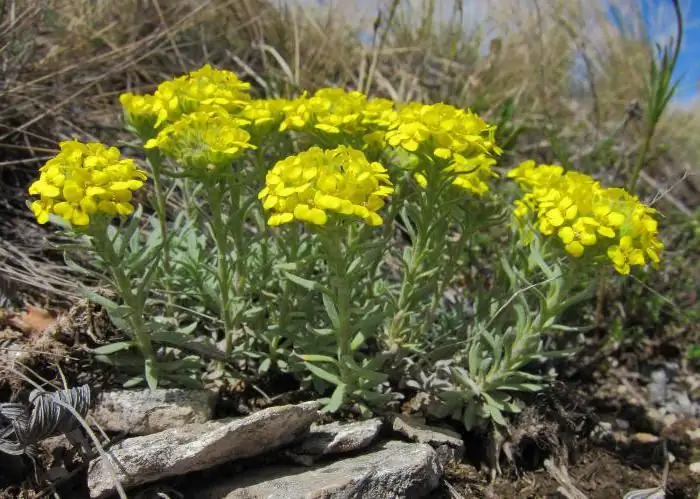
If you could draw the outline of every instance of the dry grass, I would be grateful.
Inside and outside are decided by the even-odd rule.
[[[507,161],[533,155],[547,161],[561,160],[562,149],[574,167],[608,175],[608,180],[620,181],[641,143],[641,122],[630,118],[629,105],[643,100],[644,83],[653,47],[642,23],[638,0],[615,1],[626,21],[625,31],[611,21],[606,0],[500,0],[488,3],[465,0],[365,0],[325,2],[325,9],[313,1],[233,0],[0,0],[0,187],[6,206],[22,197],[26,182],[61,140],[75,136],[117,142],[121,137],[117,96],[126,89],[150,90],[158,81],[209,63],[234,70],[252,82],[260,95],[287,95],[328,85],[351,87],[400,100],[444,101],[474,108],[494,120],[501,106],[510,99],[516,106],[515,123],[526,128]],[[700,121],[697,109],[669,112],[660,126],[647,170],[656,186],[652,192],[674,185],[673,203],[688,210],[698,207],[700,188],[697,173]],[[0,271],[6,271],[18,244],[40,244],[1,238]],[[615,132],[611,156],[589,156],[599,143]],[[694,173],[678,183],[686,170]],[[43,269],[59,280],[53,268]],[[66,291],[55,286],[48,293]]]

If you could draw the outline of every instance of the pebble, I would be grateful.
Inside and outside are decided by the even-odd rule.
[[[632,438],[636,442],[644,444],[655,443],[659,441],[659,437],[649,433],[640,432],[635,434]]]
[[[663,416],[662,420],[664,427],[668,427],[672,425],[678,421],[678,416],[675,414],[665,414],[667,415]]]
[[[626,431],[630,429],[631,425],[627,420],[621,419],[616,419],[615,424],[617,428],[623,431]]]
[[[700,474],[700,461],[698,461],[691,463],[689,466],[689,468],[691,472],[696,474]]]
[[[700,444],[700,428],[695,429],[687,431],[688,436],[693,444]]]

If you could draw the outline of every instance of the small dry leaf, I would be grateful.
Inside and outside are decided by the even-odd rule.
[[[30,306],[28,306],[26,311],[17,316],[12,317],[9,321],[10,324],[16,328],[27,334],[39,334],[43,332],[51,325],[55,323],[56,319],[52,313],[42,308]]]

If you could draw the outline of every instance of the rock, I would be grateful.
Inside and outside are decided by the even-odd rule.
[[[187,425],[149,435],[130,438],[116,444],[108,450],[113,471],[105,460],[98,458],[91,462],[88,472],[88,485],[92,499],[106,497],[113,491],[113,472],[126,489],[168,477],[205,469],[229,461],[257,456],[295,442],[309,431],[309,426],[319,418],[318,403],[310,402],[304,404],[273,407],[259,411],[247,417]]]
[[[313,468],[277,466],[265,468],[215,486],[207,492],[198,491],[197,496],[203,499],[240,499],[263,498],[269,499],[354,498],[372,499],[397,498],[423,498],[438,487],[442,474],[442,469],[435,451],[429,445],[390,441],[371,452]]]
[[[628,431],[631,427],[631,425],[629,421],[622,419],[616,419],[615,421],[615,425],[619,430],[624,431]]]
[[[667,414],[663,416],[662,421],[664,428],[671,426],[677,422],[678,420],[678,416],[674,414]]]
[[[700,461],[698,461],[691,463],[689,466],[690,471],[693,473],[700,475]]]
[[[632,439],[637,443],[646,444],[655,443],[659,441],[659,437],[649,433],[640,432],[633,435]]]
[[[657,369],[651,373],[651,382],[647,385],[649,402],[653,404],[663,404],[666,399],[668,383],[669,381],[667,373],[664,369]]]
[[[613,429],[612,423],[608,422],[599,422],[592,430],[589,436],[594,443],[599,444],[614,440]]]
[[[105,431],[122,432],[132,435],[146,435],[189,424],[203,423],[212,419],[216,398],[216,392],[204,390],[160,389],[127,390],[104,392],[98,395],[92,414],[93,418]]]
[[[681,442],[692,443],[693,441],[693,436],[695,431],[700,431],[700,420],[695,418],[677,418],[670,424],[664,428],[660,435],[661,436],[670,440]]]
[[[288,455],[302,464],[310,465],[314,458],[331,454],[340,454],[360,450],[368,447],[380,432],[382,425],[381,419],[375,418],[370,420],[348,423],[340,423],[336,422],[328,424],[312,426],[309,433],[301,443],[289,451]]]
[[[449,429],[433,427],[426,425],[424,420],[413,416],[403,415],[398,415],[393,418],[392,427],[393,430],[414,442],[429,444],[436,449],[441,462],[444,466],[449,461],[459,460],[464,456],[465,448],[464,443],[459,434],[454,431]]]
[[[655,433],[660,433],[663,429],[665,425],[664,419],[666,416],[660,411],[654,407],[649,407],[646,411],[647,426]]]
[[[625,432],[620,431],[617,431],[613,432],[613,440],[618,443],[624,445],[628,445],[630,441],[630,436]]]

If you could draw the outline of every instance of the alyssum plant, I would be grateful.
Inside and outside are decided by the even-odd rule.
[[[270,371],[286,373],[325,398],[327,412],[351,405],[365,412],[397,398],[406,386],[423,392],[433,414],[455,417],[469,427],[487,419],[505,425],[504,413],[520,410],[517,392],[539,390],[546,381],[530,367],[533,362],[568,352],[550,348],[566,328],[557,322],[568,307],[588,297],[598,266],[611,264],[624,276],[634,267],[659,263],[660,244],[654,211],[620,188],[606,188],[587,175],[527,160],[499,180],[494,170],[501,152],[495,141],[495,128],[474,113],[444,104],[397,103],[331,87],[290,99],[254,99],[234,73],[206,67],[161,84],[152,95],[121,95],[127,125],[144,147],[152,181],[152,213],[144,224],[131,196],[142,188],[147,174],[114,148],[72,141],[61,143],[61,152],[41,169],[41,177],[30,187],[31,208],[40,223],[58,219],[81,243],[66,250],[87,249],[118,298],[113,301],[94,295],[129,339],[99,348],[100,359],[126,367],[143,366],[129,384],[191,384],[211,375],[249,377]],[[167,202],[182,203],[176,217],[166,211]],[[472,274],[475,265],[489,272]]]

